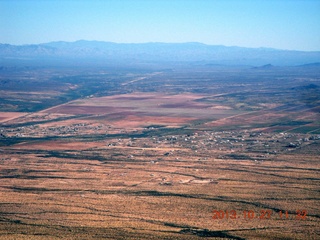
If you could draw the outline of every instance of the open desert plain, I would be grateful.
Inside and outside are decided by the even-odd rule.
[[[176,64],[172,66],[145,65],[102,67],[51,67],[23,66],[1,68],[0,81],[0,239],[236,239],[320,239],[320,70],[319,65],[288,67],[263,66],[263,67]]]

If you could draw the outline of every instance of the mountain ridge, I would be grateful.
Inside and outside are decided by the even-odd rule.
[[[128,60],[142,62],[198,62],[200,61],[213,64],[227,64],[252,65],[259,66],[268,64],[277,65],[302,65],[316,62],[320,62],[320,51],[307,51],[285,50],[269,48],[250,48],[234,46],[214,45],[209,45],[197,42],[175,43],[152,42],[146,43],[119,43],[90,40],[80,40],[73,42],[59,41],[37,44],[16,45],[6,44],[0,44],[0,57],[2,61],[7,58],[16,58],[27,57],[32,59],[47,58],[87,59],[108,60],[119,60],[124,61]]]

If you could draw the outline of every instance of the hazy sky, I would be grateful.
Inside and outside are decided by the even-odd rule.
[[[199,42],[209,44],[218,45],[252,47],[267,47],[283,49],[308,50],[320,50],[320,0],[184,0],[36,0],[0,0],[0,43],[21,44],[41,43],[53,41],[99,40],[123,43],[166,42]]]

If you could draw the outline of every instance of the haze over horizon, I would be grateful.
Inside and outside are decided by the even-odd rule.
[[[42,45],[47,46],[51,44],[60,43],[68,43],[70,44],[83,42],[90,43],[101,43],[123,45],[139,45],[156,44],[171,45],[190,44],[196,44],[202,46],[200,45],[211,47],[221,47],[232,48],[253,49],[262,49],[271,50],[288,51],[309,52],[320,52],[320,50],[300,50],[292,49],[292,50],[260,46],[262,47],[247,47],[236,45],[213,44],[209,44],[201,42],[170,42],[151,42],[153,41],[147,42],[124,42],[126,43],[100,40],[96,40],[78,39],[79,40],[69,41],[59,40],[46,42],[36,43],[19,44],[1,43],[0,44],[9,44],[9,45],[21,47],[22,46],[31,46]]]
[[[248,0],[238,1],[231,0],[223,1],[199,0],[166,0],[160,1],[142,0],[132,1],[126,0],[118,1],[108,0],[104,1],[96,0],[92,1],[84,0],[74,1],[70,0],[66,1],[2,0],[0,4],[0,43],[6,43],[14,45],[37,44],[58,41],[74,42],[81,39],[121,43],[142,43],[155,42],[174,43],[197,42],[209,45],[235,46],[253,48],[261,47],[288,50],[313,51],[320,51],[320,1],[316,0],[268,1],[252,1]]]

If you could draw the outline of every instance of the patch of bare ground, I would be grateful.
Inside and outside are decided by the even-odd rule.
[[[18,112],[0,112],[0,122],[4,122],[15,119],[16,118],[18,118],[27,114],[28,113]]]
[[[75,114],[73,115],[80,114],[102,114],[115,111],[124,110],[125,108],[120,109],[118,108],[102,106],[78,106],[68,105],[64,105],[59,107],[51,109],[45,112],[50,113],[71,114]]]
[[[130,94],[84,99],[70,102],[69,104],[64,104],[60,106],[54,107],[44,111],[49,113],[76,114],[84,114],[101,115],[105,114],[107,117],[113,115],[121,116],[121,114],[142,116],[164,116],[174,118],[194,118],[195,114],[199,118],[209,118],[230,116],[235,113],[233,110],[228,108],[211,108],[212,104],[207,104],[196,102],[195,100],[202,98],[204,95],[188,94],[184,94],[174,95],[154,93],[134,93]]]
[[[195,120],[196,120],[196,118],[176,117],[155,116],[146,116],[128,115],[122,119],[111,123],[113,127],[122,128],[135,128],[144,126],[157,125],[162,125],[167,127],[170,126],[179,126],[190,123]]]
[[[228,110],[233,109],[231,107],[222,105],[215,105],[209,108],[214,109],[221,109],[224,110],[222,109]]]

